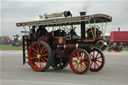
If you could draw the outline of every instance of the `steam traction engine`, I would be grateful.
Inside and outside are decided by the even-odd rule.
[[[84,12],[79,13],[82,15],[73,18],[71,12],[67,11],[51,14],[40,15],[40,18],[46,18],[41,20],[35,21],[26,22],[16,23],[17,27],[29,27],[28,31],[25,30],[25,34],[26,32],[29,34],[23,35],[23,64],[27,63],[27,59],[29,64],[35,71],[47,71],[50,66],[57,70],[65,68],[69,63],[71,65],[70,66],[73,71],[73,72],[81,74],[86,72],[89,70],[96,72],[102,69],[104,65],[104,60],[105,62],[104,56],[100,49],[96,47],[97,43],[100,41],[104,41],[104,37],[103,24],[105,24],[112,21],[112,17],[109,16],[104,14],[100,14],[88,15]],[[78,31],[81,30],[80,35],[79,37],[78,35]],[[101,24],[102,30],[101,32],[99,25],[100,24]],[[61,16],[65,16],[62,19]],[[54,17],[59,17],[57,18]]]

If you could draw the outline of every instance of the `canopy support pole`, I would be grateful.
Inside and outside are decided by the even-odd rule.
[[[85,25],[85,21],[81,21],[81,38],[82,40],[85,39],[85,32],[86,26]],[[82,16],[86,15],[86,12],[80,12],[80,16]]]

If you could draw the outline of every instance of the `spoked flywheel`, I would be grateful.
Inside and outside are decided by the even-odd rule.
[[[73,71],[74,72],[80,74],[87,72],[90,67],[90,58],[88,54],[88,52],[83,49],[77,49],[73,51],[70,57],[70,66]]]
[[[101,50],[97,48],[94,48],[90,53],[91,60],[90,69],[91,71],[95,72],[99,71],[103,68],[105,60],[104,56]]]
[[[36,71],[46,71],[49,67],[51,64],[52,57],[50,56],[52,56],[52,52],[50,46],[46,43],[42,41],[38,41],[33,43],[32,44],[29,49],[29,52],[28,57],[30,66]]]

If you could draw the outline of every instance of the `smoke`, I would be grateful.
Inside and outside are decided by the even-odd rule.
[[[91,2],[87,1],[89,2],[83,2],[83,5],[81,11],[83,12],[87,12],[88,14],[90,7],[91,9]]]
[[[40,19],[38,17],[39,14],[43,13],[51,13],[65,11],[71,11],[73,15],[74,16],[78,16],[80,15],[79,12],[87,12],[87,15],[95,14],[97,13],[101,13],[106,14],[112,16],[113,19],[111,23],[109,24],[108,25],[107,32],[109,33],[110,31],[117,30],[118,27],[120,27],[122,31],[123,29],[128,31],[128,23],[127,25],[128,19],[128,10],[127,12],[128,6],[128,2],[126,1],[114,1],[116,2],[110,1],[67,1],[59,2],[60,1],[53,2],[44,1],[46,2],[37,1],[33,2],[34,1],[20,1],[20,2],[15,0],[15,1],[12,2],[8,1],[2,1],[1,6],[1,24],[0,22],[1,28],[0,33],[3,34],[13,35],[15,33],[19,33],[22,28],[17,28],[15,24],[16,24],[16,22],[28,21]],[[11,32],[10,30],[11,28]]]

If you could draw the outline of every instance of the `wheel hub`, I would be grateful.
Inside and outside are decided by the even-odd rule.
[[[97,61],[97,58],[93,58],[92,61],[95,62]]]
[[[38,54],[37,56],[38,60],[40,58],[40,54]]]
[[[80,62],[80,60],[77,60],[78,65]]]

